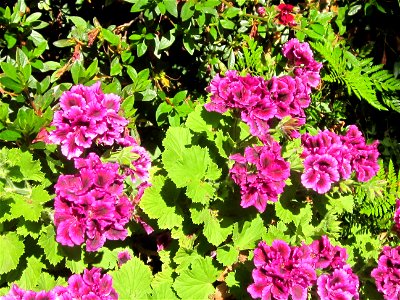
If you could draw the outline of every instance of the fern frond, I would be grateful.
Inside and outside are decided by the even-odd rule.
[[[388,110],[387,107],[400,112],[400,104],[398,99],[389,97],[388,93],[396,92],[400,90],[400,80],[395,78],[389,71],[383,69],[383,64],[373,65],[373,58],[359,59],[350,52],[344,49],[341,45],[336,45],[332,50],[332,45],[327,43],[311,42],[310,46],[326,60],[329,73],[324,76],[323,80],[334,83],[338,83],[345,86],[349,95],[354,94],[358,99],[367,101],[372,106],[380,110]],[[377,91],[381,93],[383,105],[378,99]]]
[[[400,113],[400,100],[398,97],[390,95],[383,95],[382,100],[385,105],[397,112]]]
[[[373,88],[373,84],[370,79],[366,76],[362,76],[359,67],[345,73],[343,79],[347,86],[350,95],[352,91],[360,100],[366,100],[370,104],[376,108],[380,110],[387,110],[387,108],[382,105],[378,100],[375,92]]]
[[[400,172],[397,174],[394,168],[394,164],[391,160],[386,171],[383,167],[383,163],[380,161],[380,169],[378,173],[371,181],[361,184],[356,190],[357,197],[360,208],[360,213],[372,217],[379,222],[388,222],[390,226],[393,215],[394,206],[397,198],[400,197],[400,188],[399,186]],[[374,188],[375,192],[371,193]]]

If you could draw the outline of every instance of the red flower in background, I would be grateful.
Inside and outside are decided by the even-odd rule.
[[[284,25],[295,26],[296,24],[296,22],[294,20],[294,15],[292,14],[294,6],[289,4],[286,4],[282,3],[277,6],[277,11],[278,9],[279,13],[276,17],[276,21],[277,20],[279,24]]]

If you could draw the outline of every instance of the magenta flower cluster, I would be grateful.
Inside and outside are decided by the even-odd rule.
[[[350,266],[346,262],[348,257],[346,249],[339,246],[333,246],[330,242],[327,236],[322,236],[321,239],[315,241],[310,245],[312,256],[314,260],[313,264],[316,269],[320,269],[324,272],[317,278],[317,293],[321,300],[342,299],[359,299],[359,295],[358,291],[359,287],[359,279],[353,272]]]
[[[359,285],[358,277],[353,273],[350,266],[346,264],[347,254],[344,248],[332,245],[327,237],[323,236],[320,240],[315,241],[310,245],[303,244],[297,247],[293,246],[289,246],[286,242],[279,240],[274,240],[271,246],[262,241],[254,251],[254,260],[255,268],[252,273],[254,282],[249,286],[247,290],[253,299],[285,299],[304,300],[308,299],[308,292],[311,287],[317,284],[317,293],[322,300],[339,299],[359,299],[358,289]],[[323,273],[317,278],[317,268]]]
[[[236,162],[230,170],[230,175],[235,183],[240,186],[241,196],[241,206],[245,208],[253,206],[260,212],[264,212],[268,201],[275,202],[278,200],[278,195],[282,193],[285,186],[285,181],[290,175],[290,165],[281,156],[281,146],[276,142],[271,140],[270,145],[247,147],[244,152],[244,156],[240,154],[231,155],[230,158]]]
[[[119,174],[119,165],[115,163],[102,163],[96,154],[90,153],[87,158],[79,158],[75,159],[75,166],[79,173],[74,175],[61,175],[55,187],[56,192],[54,222],[57,229],[57,241],[63,245],[69,246],[80,245],[86,241],[86,251],[95,251],[102,247],[106,240],[123,240],[127,235],[127,230],[123,227],[129,222],[133,209],[133,205],[123,193],[124,184],[123,186],[124,176]]]
[[[396,204],[394,216],[394,228],[399,234],[400,232],[400,199],[397,199],[396,202]]]
[[[304,159],[304,172],[301,177],[301,181],[304,186],[313,190],[321,194],[328,192],[331,188],[332,184],[342,179],[346,179],[350,178],[353,170],[358,181],[365,182],[371,179],[379,171],[379,166],[377,161],[379,154],[377,149],[378,141],[376,141],[371,144],[367,145],[362,134],[355,125],[351,125],[345,135],[340,136],[333,132],[327,130],[321,131],[315,136],[312,136],[307,133],[301,136],[302,144],[304,149],[302,155]]]
[[[104,94],[100,88],[100,81],[93,85],[88,87],[80,85],[75,86],[61,96],[60,103],[61,109],[55,113],[53,123],[57,128],[49,134],[49,141],[54,143],[61,144],[62,153],[69,159],[74,159],[74,164],[79,173],[72,175],[61,175],[55,187],[56,192],[54,222],[57,229],[56,240],[63,245],[70,246],[80,245],[86,243],[86,251],[96,251],[103,246],[106,240],[124,240],[127,235],[126,224],[130,221],[134,207],[140,200],[144,191],[149,185],[150,156],[144,148],[138,145],[135,139],[128,134],[126,126],[129,122],[118,114],[121,100],[119,96],[112,94]],[[130,164],[122,165],[115,163],[103,163],[98,155],[90,151],[95,144],[110,146],[130,147],[131,152],[135,158]],[[137,191],[132,193],[132,200],[124,194],[124,181],[128,175]],[[86,149],[85,158],[80,158]],[[142,225],[148,225],[142,221]]]
[[[382,293],[385,300],[398,300],[400,297],[400,246],[395,247],[393,248],[389,246],[384,246],[378,260],[378,266],[372,270],[371,275],[375,280],[375,283],[379,292]]]
[[[15,283],[12,287],[7,295],[0,298],[2,300],[72,300],[76,299],[99,300],[113,300],[118,299],[118,295],[112,285],[112,277],[107,274],[101,274],[101,269],[97,268],[85,269],[83,275],[74,274],[69,278],[67,287],[57,286],[50,291],[41,291],[39,292],[29,291],[19,288]]]
[[[53,143],[61,145],[62,154],[69,159],[81,156],[85,149],[89,148],[96,144],[112,146],[117,139],[121,138],[128,120],[118,114],[120,107],[121,98],[117,95],[113,94],[104,94],[100,87],[100,81],[91,86],[85,86],[81,85],[73,86],[70,91],[64,92],[60,99],[60,110],[55,112],[52,124],[57,128],[50,133],[48,139]]]
[[[230,109],[240,112],[242,120],[249,125],[251,134],[258,137],[264,141],[268,135],[270,126],[274,119],[282,119],[285,117],[290,116],[296,119],[298,125],[304,124],[305,120],[304,108],[309,107],[311,89],[319,84],[320,80],[319,72],[323,64],[316,62],[313,58],[313,54],[308,43],[301,43],[296,39],[292,39],[283,46],[283,54],[288,60],[289,67],[293,70],[293,76],[286,75],[279,77],[274,77],[267,81],[261,77],[248,75],[244,77],[239,75],[236,71],[227,71],[224,78],[217,74],[206,89],[211,93],[211,102],[205,104],[205,108],[209,111],[214,111],[223,113]],[[295,131],[291,133],[294,137],[299,134]]]
[[[261,298],[262,299],[289,299],[289,295],[293,300],[307,300],[308,288],[312,286],[316,279],[316,273],[313,267],[310,249],[306,244],[299,247],[289,246],[286,242],[279,240],[274,240],[271,246],[262,241],[254,251],[254,260],[255,268],[252,273],[254,283],[249,286],[247,290],[253,299]]]

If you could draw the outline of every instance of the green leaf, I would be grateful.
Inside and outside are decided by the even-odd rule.
[[[230,20],[222,19],[220,22],[222,27],[226,29],[228,29],[233,30],[235,26],[235,23],[234,22]]]
[[[17,41],[17,38],[13,35],[15,34],[10,34],[6,32],[4,35],[4,39],[7,43],[7,48],[10,49],[14,47]]]
[[[87,28],[87,24],[86,21],[82,18],[78,16],[71,16],[67,18],[72,21],[75,26],[80,29],[84,29],[83,30]]]
[[[166,149],[162,155],[162,159],[169,176],[174,183],[179,187],[183,187],[188,185],[191,183],[195,184],[205,177],[207,168],[210,161],[210,158],[207,149],[195,145],[189,148],[181,154],[181,158],[174,157],[173,153],[176,151],[170,149]]]
[[[173,287],[176,291],[179,297],[183,299],[209,299],[210,294],[214,293],[215,289],[213,286],[213,282],[216,280],[219,274],[217,269],[213,266],[211,257],[208,257],[204,259],[196,259],[191,265],[191,269],[183,271],[176,279]]]
[[[194,12],[194,1],[186,1],[182,7],[181,12],[181,17],[182,21],[185,21],[189,19],[193,16]]]
[[[56,47],[62,48],[65,47],[69,47],[75,45],[75,41],[72,39],[63,39],[53,42],[53,45]]]
[[[165,138],[162,143],[165,148],[165,149],[169,149],[172,153],[177,158],[181,159],[183,154],[184,153],[186,149],[186,145],[189,145],[191,142],[192,134],[191,134],[189,129],[185,128],[177,127],[170,127],[167,132]]]
[[[26,220],[31,221],[38,221],[41,215],[43,208],[43,204],[51,199],[47,191],[43,190],[43,188],[39,186],[35,186],[37,187],[33,187],[30,195],[24,196],[16,194],[13,198],[14,202],[11,206],[11,213],[14,218],[17,218],[21,216]]]
[[[337,199],[335,199],[328,196],[330,204],[332,210],[340,214],[346,212],[351,213],[353,212],[354,202],[354,196],[350,194],[351,195],[342,196]]]
[[[186,194],[194,202],[205,204],[209,203],[215,192],[215,188],[209,183],[202,181],[198,181],[200,182],[193,182],[188,184]]]
[[[152,278],[152,274],[150,268],[146,265],[137,257],[134,257],[126,263],[122,265],[120,269],[110,273],[113,278],[113,286],[118,294],[119,299],[144,299],[151,290],[150,286]]]
[[[57,286],[66,286],[67,284],[65,280],[61,277],[57,278],[57,281],[54,277],[49,274],[45,272],[42,272],[39,279],[37,287],[36,287],[38,291],[44,290],[48,291],[52,289]]]
[[[231,245],[226,245],[222,247],[217,249],[216,252],[217,253],[216,257],[218,261],[219,262],[225,266],[229,266],[236,262],[238,258],[239,252],[236,248]]]
[[[164,0],[161,2],[163,2],[165,6],[167,11],[172,15],[177,18],[178,17],[177,2],[176,0]]]
[[[199,105],[195,107],[195,110],[188,115],[185,125],[193,131],[196,132],[206,132],[208,136],[213,136],[214,134],[212,130],[212,125],[208,124],[203,118],[201,115],[203,111],[204,111],[203,106]]]
[[[145,38],[144,40],[143,38],[142,42],[137,45],[137,53],[138,57],[140,57],[144,55],[147,50],[147,46]]]
[[[27,267],[23,272],[21,277],[17,282],[18,286],[23,289],[28,290],[34,290],[37,285],[38,285],[40,277],[41,277],[42,270],[45,266],[39,259],[33,256],[32,256],[27,259]]]
[[[49,226],[45,227],[38,240],[38,245],[43,249],[45,254],[45,258],[54,266],[58,264],[63,258],[63,257],[60,253],[60,247],[55,238],[56,238],[54,227],[51,225],[47,225]]]
[[[318,33],[316,34],[324,35],[325,33],[325,27],[323,25],[316,23],[311,25],[310,26],[314,32]]]
[[[204,236],[207,238],[208,242],[216,246],[218,246],[226,240],[228,236],[232,233],[232,227],[230,220],[226,219],[226,220],[222,219],[217,215],[217,211],[214,211],[207,208],[199,208],[201,209],[193,208],[190,209],[192,220],[195,224],[199,224],[204,223],[204,227],[203,232]]]
[[[19,80],[17,73],[17,68],[11,63],[5,62],[1,62],[0,65],[2,69],[6,76],[12,79],[13,80],[18,82]]]
[[[122,65],[120,64],[119,57],[115,57],[112,61],[111,63],[110,72],[110,76],[120,75],[119,74],[121,73],[122,69]]]
[[[20,137],[21,139],[21,134],[18,132],[11,130],[10,130],[7,129],[1,132],[0,133],[0,140],[11,141],[17,141]]]
[[[104,39],[109,42],[113,45],[118,46],[120,42],[120,37],[112,32],[113,31],[107,30],[109,29],[102,28],[101,32],[102,32]]]
[[[8,273],[10,271],[16,269],[19,263],[20,258],[24,252],[24,248],[25,248],[24,244],[15,233],[11,232],[4,235],[0,235],[0,249],[2,249],[0,252],[0,274]]]
[[[16,93],[21,93],[24,89],[24,88],[23,84],[19,81],[14,80],[8,77],[0,77],[0,84],[4,86],[4,87],[13,91]]]
[[[33,157],[31,153],[26,151],[22,152],[21,150],[17,149],[11,149],[9,152],[9,158],[13,157],[13,164],[20,166],[20,170],[25,180],[33,180],[39,182],[45,182],[45,176],[41,169],[41,165],[39,160],[33,160]],[[47,199],[46,201],[50,200],[48,194],[42,196]]]
[[[166,299],[178,299],[178,298],[175,293],[172,289],[173,279],[173,269],[170,267],[166,267],[166,268],[156,274],[155,273],[154,279],[153,279],[151,284],[152,288],[152,294],[150,298],[151,299],[161,299],[159,300]],[[164,264],[163,267],[164,269]]]
[[[195,45],[194,41],[192,37],[188,35],[184,35],[183,42],[185,48],[191,56],[192,54],[193,56],[195,49]]]
[[[251,221],[245,221],[241,227],[238,223],[235,223],[233,230],[233,234],[232,238],[236,249],[240,250],[251,249],[255,248],[256,242],[260,240],[265,232],[265,228],[263,222],[263,221],[258,214],[257,217]]]
[[[183,219],[181,215],[177,213],[177,208],[174,202],[177,196],[177,192],[175,187],[170,181],[166,181],[165,177],[161,176],[156,176],[151,179],[152,186],[146,189],[142,198],[139,205],[148,216],[153,219],[157,219],[158,224],[161,229],[173,228],[177,226],[180,227],[183,221]],[[161,191],[163,191],[163,195],[161,195]]]

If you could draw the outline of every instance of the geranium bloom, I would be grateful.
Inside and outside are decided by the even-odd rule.
[[[394,216],[394,223],[395,223],[394,227],[397,232],[400,233],[400,199],[397,199],[396,202],[396,208]]]
[[[69,159],[81,156],[85,149],[89,148],[95,143],[106,145],[112,145],[116,139],[120,138],[128,121],[118,114],[120,106],[121,98],[114,94],[104,94],[100,87],[100,82],[88,87],[81,85],[73,86],[70,91],[64,92],[60,99],[60,110],[55,112],[52,124],[56,129],[50,133],[48,139],[53,143],[61,145],[61,152]]]
[[[351,125],[345,136],[341,138],[344,145],[347,146],[352,154],[350,161],[352,169],[354,170],[356,174],[357,180],[361,182],[365,182],[369,180],[374,176],[375,176],[379,169],[378,159],[379,153],[377,149],[379,141],[375,141],[371,144],[367,145],[364,138],[361,133],[355,125]]]
[[[321,131],[315,136],[311,136],[307,133],[302,136],[303,151],[302,156],[304,159],[304,172],[301,177],[303,186],[310,188],[321,194],[328,192],[331,188],[331,184],[340,180],[349,178],[354,170],[358,181],[366,181],[372,178],[379,170],[379,166],[377,161],[379,153],[377,150],[377,141],[367,146],[365,140],[356,126],[352,125],[344,136],[340,136],[327,130]]]
[[[384,246],[378,260],[378,267],[372,270],[371,275],[375,280],[378,291],[382,293],[385,300],[395,300],[399,299],[400,295],[400,246],[393,248],[389,246]]]
[[[123,251],[119,252],[117,256],[118,258],[118,266],[120,267],[127,262],[132,258],[130,254],[126,249],[125,251]]]
[[[286,4],[282,3],[277,6],[277,11],[278,9],[279,13],[276,17],[276,21],[277,20],[279,24],[284,25],[295,26],[296,24],[295,20],[294,22],[293,10],[294,6],[289,4]]]
[[[301,182],[306,188],[310,188],[321,194],[328,192],[331,188],[331,183],[339,181],[338,163],[336,159],[330,155],[326,154],[322,155],[315,154],[307,157],[304,161],[304,166],[305,170],[301,177]]]
[[[80,172],[75,175],[61,175],[55,187],[56,192],[55,205],[54,222],[57,229],[57,235],[56,239],[59,243],[69,246],[80,245],[86,241],[86,251],[95,251],[102,247],[106,240],[123,240],[127,235],[127,231],[124,227],[129,221],[132,215],[133,205],[123,193],[123,184],[124,176],[119,174],[119,165],[112,163],[102,163],[96,154],[90,153],[87,159],[79,158],[75,159],[75,166]]]
[[[91,269],[85,269],[83,275],[73,274],[68,280],[68,286],[57,286],[50,291],[43,291],[37,292],[24,290],[20,288],[15,284],[11,288],[9,293],[5,296],[0,298],[2,300],[67,300],[82,299],[91,300],[89,299],[98,300],[114,300],[118,299],[118,295],[112,285],[112,277],[107,274],[101,274],[101,268],[93,268]]]
[[[318,240],[313,241],[310,247],[314,262],[315,267],[319,269],[329,269],[342,268],[346,263],[348,256],[346,249],[342,247],[338,246],[333,246],[330,241],[328,237],[324,235]]]
[[[310,251],[307,245],[303,245],[299,247],[291,247],[285,241],[275,240],[271,246],[262,241],[254,251],[254,262],[255,268],[252,273],[254,283],[249,286],[247,290],[253,299],[259,298],[266,299],[289,299],[290,295],[291,299],[302,300],[307,300],[308,288],[312,286],[316,279],[316,274],[312,264],[312,260],[310,257]]]
[[[359,295],[358,291],[359,285],[359,279],[353,272],[349,265],[344,265],[341,269],[336,269],[330,274],[324,274],[320,276],[317,281],[317,292],[321,300],[344,299],[359,299]]]
[[[241,206],[245,208],[252,206],[256,207],[259,212],[264,212],[268,201],[277,202],[278,195],[282,193],[285,186],[285,180],[290,176],[290,165],[281,156],[281,148],[277,142],[271,141],[270,145],[263,146],[247,147],[244,152],[244,156],[240,154],[235,154],[229,157],[236,162],[231,169],[230,174],[234,182],[240,186],[241,194],[242,198],[241,202]]]
[[[130,165],[122,165],[121,167],[123,171],[125,176],[130,176],[132,183],[136,187],[134,202],[135,204],[139,203],[145,189],[151,185],[149,181],[149,172],[151,165],[151,159],[149,154],[146,149],[140,146],[134,138],[126,134],[125,136],[117,140],[118,144],[124,147],[131,147],[131,153],[136,157],[132,160]]]

